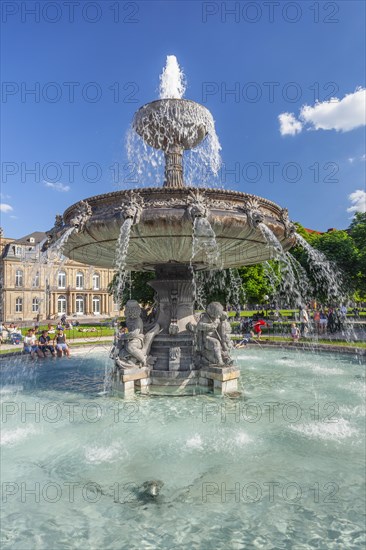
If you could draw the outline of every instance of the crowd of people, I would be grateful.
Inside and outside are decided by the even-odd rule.
[[[297,341],[301,338],[307,338],[310,333],[318,335],[332,334],[342,331],[344,328],[348,311],[346,306],[342,304],[338,307],[326,307],[318,306],[312,307],[309,305],[300,307],[299,314],[295,313],[295,322],[292,322],[290,328],[290,337],[293,341]],[[239,331],[242,336],[241,340],[236,344],[236,348],[241,348],[252,342],[258,343],[261,337],[263,327],[269,328],[273,326],[273,321],[265,320],[265,316],[264,311],[259,311],[250,318],[237,316],[235,320],[239,321]],[[276,309],[277,315],[270,311],[270,316],[275,320],[280,318],[279,311]],[[280,321],[284,321],[283,317]]]

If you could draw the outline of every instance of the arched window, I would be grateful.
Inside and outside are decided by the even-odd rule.
[[[76,288],[81,289],[85,288],[84,287],[84,276],[82,272],[78,272],[76,275]]]
[[[15,286],[18,287],[22,287],[23,285],[23,271],[19,269],[17,269],[15,275]]]
[[[96,314],[100,314],[100,302],[101,304],[100,296],[93,296],[92,302],[93,308],[93,313]]]
[[[84,300],[83,296],[79,295],[77,295],[76,298],[76,313],[79,314],[83,314],[84,312]]]
[[[100,275],[98,273],[94,273],[92,279],[92,286],[93,290],[99,290],[100,288]]]
[[[67,301],[65,296],[63,295],[59,295],[57,301],[57,309],[58,313],[66,313],[66,307]]]
[[[60,271],[58,274],[58,287],[59,289],[63,289],[66,288],[66,274],[64,271]]]
[[[32,312],[34,313],[38,313],[39,311],[39,300],[36,296],[32,301]]]
[[[22,312],[23,310],[23,299],[21,298],[16,298],[15,303],[15,312],[18,313]]]
[[[40,283],[40,275],[38,271],[37,271],[35,275],[34,276],[32,283],[32,287],[39,287]]]

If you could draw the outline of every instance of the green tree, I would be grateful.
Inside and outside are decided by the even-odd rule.
[[[144,306],[153,304],[154,298],[154,289],[147,284],[156,277],[153,272],[131,272],[131,277],[127,276],[126,284],[124,290],[122,299],[120,301],[119,306],[122,308],[129,299],[134,299]],[[117,272],[108,287],[109,294],[113,295],[117,284]]]
[[[357,212],[355,215],[348,230],[349,235],[353,239],[356,249],[357,259],[353,271],[357,281],[356,287],[358,298],[362,299],[366,299],[366,213]]]
[[[264,303],[264,296],[268,295],[271,299],[272,289],[269,281],[265,275],[263,264],[254,264],[256,265],[242,267],[238,269],[239,274],[241,279],[244,292],[246,298],[246,302],[251,303]]]

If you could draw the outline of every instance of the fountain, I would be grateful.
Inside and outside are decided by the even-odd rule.
[[[161,80],[161,98],[141,107],[134,116],[132,127],[148,146],[163,151],[165,158],[165,179],[162,187],[119,191],[90,197],[69,207],[50,233],[50,244],[68,232],[63,242],[63,254],[73,260],[96,266],[118,268],[119,296],[128,271],[153,271],[156,278],[149,283],[156,292],[158,307],[156,319],[148,327],[142,324],[140,306],[132,301],[126,303],[126,321],[129,332],[121,337],[113,351],[116,387],[126,395],[138,388],[141,392],[173,389],[182,392],[194,391],[196,386],[219,393],[229,393],[236,390],[239,374],[230,357],[230,326],[220,303],[210,303],[199,320],[194,315],[195,291],[194,274],[216,267],[223,269],[263,262],[273,257],[273,250],[268,245],[266,233],[274,236],[283,253],[295,244],[295,228],[289,220],[287,211],[266,199],[240,192],[208,188],[200,189],[185,186],[183,168],[184,151],[194,148],[206,139],[210,139],[217,154],[219,146],[211,113],[202,105],[181,97],[184,90],[181,71],[174,60],[170,59]]]

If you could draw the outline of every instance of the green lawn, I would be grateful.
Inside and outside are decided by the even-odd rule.
[[[114,329],[108,327],[97,325],[90,325],[80,325],[71,329],[65,329],[65,333],[68,340],[72,341],[80,338],[84,338],[88,337],[93,338],[97,338],[109,336],[114,336]],[[44,330],[47,330],[47,325],[40,325],[40,326],[37,332]],[[24,336],[31,327],[26,328],[22,328],[21,332]],[[92,331],[84,332],[84,329],[88,329],[91,328],[95,328],[97,331]],[[54,336],[50,333],[51,338]],[[83,328],[83,331],[79,330]],[[52,325],[56,328],[54,324]]]

